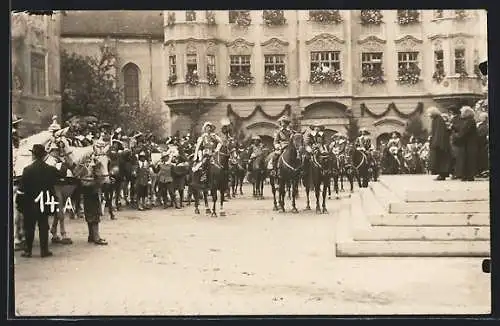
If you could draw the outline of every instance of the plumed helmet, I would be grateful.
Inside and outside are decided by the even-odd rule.
[[[283,122],[289,123],[291,122],[290,118],[288,116],[284,115],[278,119],[279,124],[280,123],[285,123]]]
[[[214,129],[215,129],[215,126],[210,122],[208,121],[204,123],[202,127],[202,130],[205,130],[207,126],[209,126]]]

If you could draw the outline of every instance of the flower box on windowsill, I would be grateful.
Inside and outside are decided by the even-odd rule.
[[[209,86],[218,86],[219,82],[217,79],[216,74],[209,73],[207,76],[207,81]]]
[[[231,87],[245,87],[249,85],[253,82],[254,78],[250,73],[231,73],[228,78],[227,85]]]
[[[279,71],[278,72],[274,71],[270,71],[265,74],[265,84],[272,87],[287,87],[289,83],[287,77],[283,72]]]
[[[362,26],[363,25],[378,25],[382,24],[383,20],[383,16],[380,10],[363,10],[362,9],[360,17]]]
[[[186,74],[185,79],[186,84],[190,85],[191,86],[195,86],[199,85],[199,77],[197,73],[195,72],[190,73],[192,72]]]
[[[335,70],[337,71],[313,71],[310,76],[310,83],[313,84],[339,84],[343,83],[342,74],[340,70]]]
[[[444,69],[439,69],[435,71],[432,77],[432,78],[435,82],[439,84],[446,76]]]
[[[379,70],[375,70],[371,71],[367,71],[363,73],[360,82],[364,84],[368,84],[371,86],[383,84],[385,83],[385,79],[383,78],[384,74],[383,71]]]
[[[310,13],[310,20],[314,22],[329,24],[340,24],[343,20],[341,15],[340,14],[339,10],[311,10]]]
[[[248,27],[251,23],[252,21],[250,17],[250,13],[248,12],[240,12],[237,17],[235,23],[237,26],[242,27]]]
[[[417,84],[420,80],[420,76],[421,72],[420,68],[416,67],[411,67],[413,68],[400,68],[398,71],[398,76],[397,80],[400,84],[405,85],[413,85]]]
[[[264,10],[263,15],[263,20],[266,26],[281,26],[286,24],[286,19],[284,16],[284,12],[280,10]]]
[[[416,24],[420,22],[420,13],[416,10],[400,10],[397,15],[398,17],[398,23],[403,26],[408,25]]]
[[[168,86],[173,86],[177,81],[177,75],[172,75],[170,76],[169,77],[167,83]]]

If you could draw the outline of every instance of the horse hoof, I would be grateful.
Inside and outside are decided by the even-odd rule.
[[[116,220],[116,217],[113,215],[111,215],[110,218],[112,220]]]
[[[328,199],[331,199],[331,196],[328,196]]]
[[[349,193],[348,198],[351,198],[351,194],[350,195]]]
[[[195,210],[195,214],[200,214],[200,211],[197,207]]]
[[[328,212],[326,208],[323,208],[322,211],[323,214],[327,214]]]
[[[335,198],[338,200],[341,198],[337,195]]]
[[[305,211],[311,210],[311,207],[310,206],[306,206]]]
[[[212,211],[211,217],[217,217],[217,213],[214,211],[213,213]]]
[[[321,212],[321,210],[318,206],[316,209],[316,214],[320,214]]]
[[[293,208],[292,211],[292,213],[297,214],[298,213],[298,209],[297,208]]]
[[[273,211],[278,211],[278,207],[274,206],[273,209]]]

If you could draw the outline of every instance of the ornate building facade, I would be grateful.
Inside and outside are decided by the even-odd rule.
[[[125,101],[136,101],[148,96],[169,118],[169,131],[185,133],[197,128],[206,120],[217,122],[228,116],[248,135],[257,133],[269,141],[277,125],[276,121],[282,114],[293,114],[299,117],[303,127],[318,122],[326,125],[330,132],[344,131],[350,114],[358,118],[360,126],[368,129],[375,138],[382,139],[394,131],[403,132],[408,117],[421,114],[424,108],[433,105],[445,109],[451,105],[472,104],[483,95],[481,82],[476,75],[477,63],[487,56],[486,12],[477,10],[337,10],[319,11],[297,10],[247,11],[163,11],[67,12],[62,25],[62,48],[84,54],[97,54],[103,44],[115,48],[119,60],[117,68],[125,94]]]
[[[19,133],[23,137],[39,131],[47,127],[54,114],[60,115],[61,109],[60,74],[60,14],[54,14],[50,16],[32,16],[25,13],[13,13],[11,17],[11,71],[12,109],[13,113],[24,118],[23,122],[20,126]]]

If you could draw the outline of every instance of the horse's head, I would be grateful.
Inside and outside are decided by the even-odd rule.
[[[108,171],[110,159],[105,155],[94,155],[92,158],[93,167],[94,171],[94,175],[98,181],[102,184],[107,184],[111,183],[109,169]]]
[[[290,137],[290,145],[291,145],[298,151],[300,151],[303,147],[304,142],[302,133],[294,132]]]

